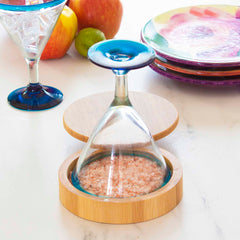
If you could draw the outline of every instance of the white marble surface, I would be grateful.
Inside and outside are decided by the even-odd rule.
[[[62,104],[50,110],[39,112],[26,112],[17,110],[9,106],[6,99],[10,91],[27,84],[27,67],[19,52],[11,42],[5,31],[0,26],[0,190],[0,240],[51,240],[55,239],[60,240],[157,240],[161,239],[168,240],[240,240],[240,186],[240,88],[208,88],[190,85],[168,79],[157,74],[148,67],[129,73],[129,90],[148,92],[164,97],[173,103],[179,111],[180,118],[179,125],[173,133],[163,139],[158,141],[158,145],[175,154],[180,160],[183,166],[184,174],[184,195],[180,204],[172,211],[164,216],[144,223],[124,225],[117,225],[101,224],[87,221],[75,216],[66,210],[61,204],[58,197],[58,168],[67,157],[81,148],[83,144],[67,134],[63,128],[62,121],[63,112],[72,102],[87,95],[113,90],[114,83],[112,73],[108,70],[95,66],[87,60],[80,57],[72,47],[65,57],[59,60],[41,61],[40,66],[40,78],[42,83],[54,86],[62,90],[65,98]],[[184,1],[170,0],[166,1],[150,0],[146,1],[130,0],[122,0],[124,7],[124,14],[121,28],[116,38],[139,40],[139,33],[144,23],[152,17],[164,11],[178,7],[191,5],[192,1]],[[203,0],[193,3],[211,3]],[[228,4],[236,4],[236,1],[227,1]],[[214,1],[218,3],[224,3],[224,1]]]

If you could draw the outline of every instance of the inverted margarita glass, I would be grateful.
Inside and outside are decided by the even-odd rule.
[[[53,30],[59,16],[65,4],[66,0],[0,0],[0,21],[14,42],[20,50],[28,66],[29,72],[29,84],[25,87],[17,89],[10,93],[8,97],[8,102],[15,108],[26,110],[44,110],[55,106],[62,102],[63,96],[61,91],[53,87],[41,85],[39,82],[39,75],[38,70],[39,60],[43,50]]]
[[[115,94],[112,102],[96,126],[83,149],[71,175],[71,180],[74,186],[81,191],[98,197],[111,198],[121,198],[134,197],[150,193],[164,186],[168,181],[171,175],[170,171],[161,152],[154,141],[148,128],[134,108],[131,103],[128,93],[127,75],[130,70],[137,69],[149,65],[155,59],[155,53],[153,49],[142,43],[126,40],[116,40],[111,40],[103,41],[94,45],[89,49],[88,54],[89,59],[96,65],[112,70],[115,76]]]

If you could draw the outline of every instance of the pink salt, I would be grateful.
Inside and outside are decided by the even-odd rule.
[[[114,156],[111,160],[111,156],[100,159],[90,163],[82,168],[78,175],[80,184],[83,189],[90,193],[100,196],[106,196],[119,198],[126,197],[132,197],[141,195],[149,193],[155,190],[160,187],[163,183],[164,179],[164,170],[155,162],[143,157],[135,156],[123,155],[125,156]]]

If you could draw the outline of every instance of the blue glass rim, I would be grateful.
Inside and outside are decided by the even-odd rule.
[[[36,11],[38,10],[47,8],[56,6],[61,4],[67,1],[68,0],[53,0],[51,1],[39,4],[29,5],[13,5],[0,3],[0,10],[13,11]]]

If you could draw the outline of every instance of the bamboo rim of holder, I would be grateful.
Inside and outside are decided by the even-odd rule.
[[[93,196],[76,189],[69,180],[69,175],[76,163],[81,151],[79,151],[68,158],[64,161],[59,170],[59,196],[61,202],[65,208],[74,214],[82,218],[93,221],[98,222],[116,224],[124,224],[141,222],[150,220],[161,216],[175,208],[182,199],[183,191],[183,180],[182,167],[178,159],[173,155],[164,149],[160,149],[168,165],[171,169],[172,175],[168,183],[163,187],[155,191],[145,195],[129,198],[105,198]]]

